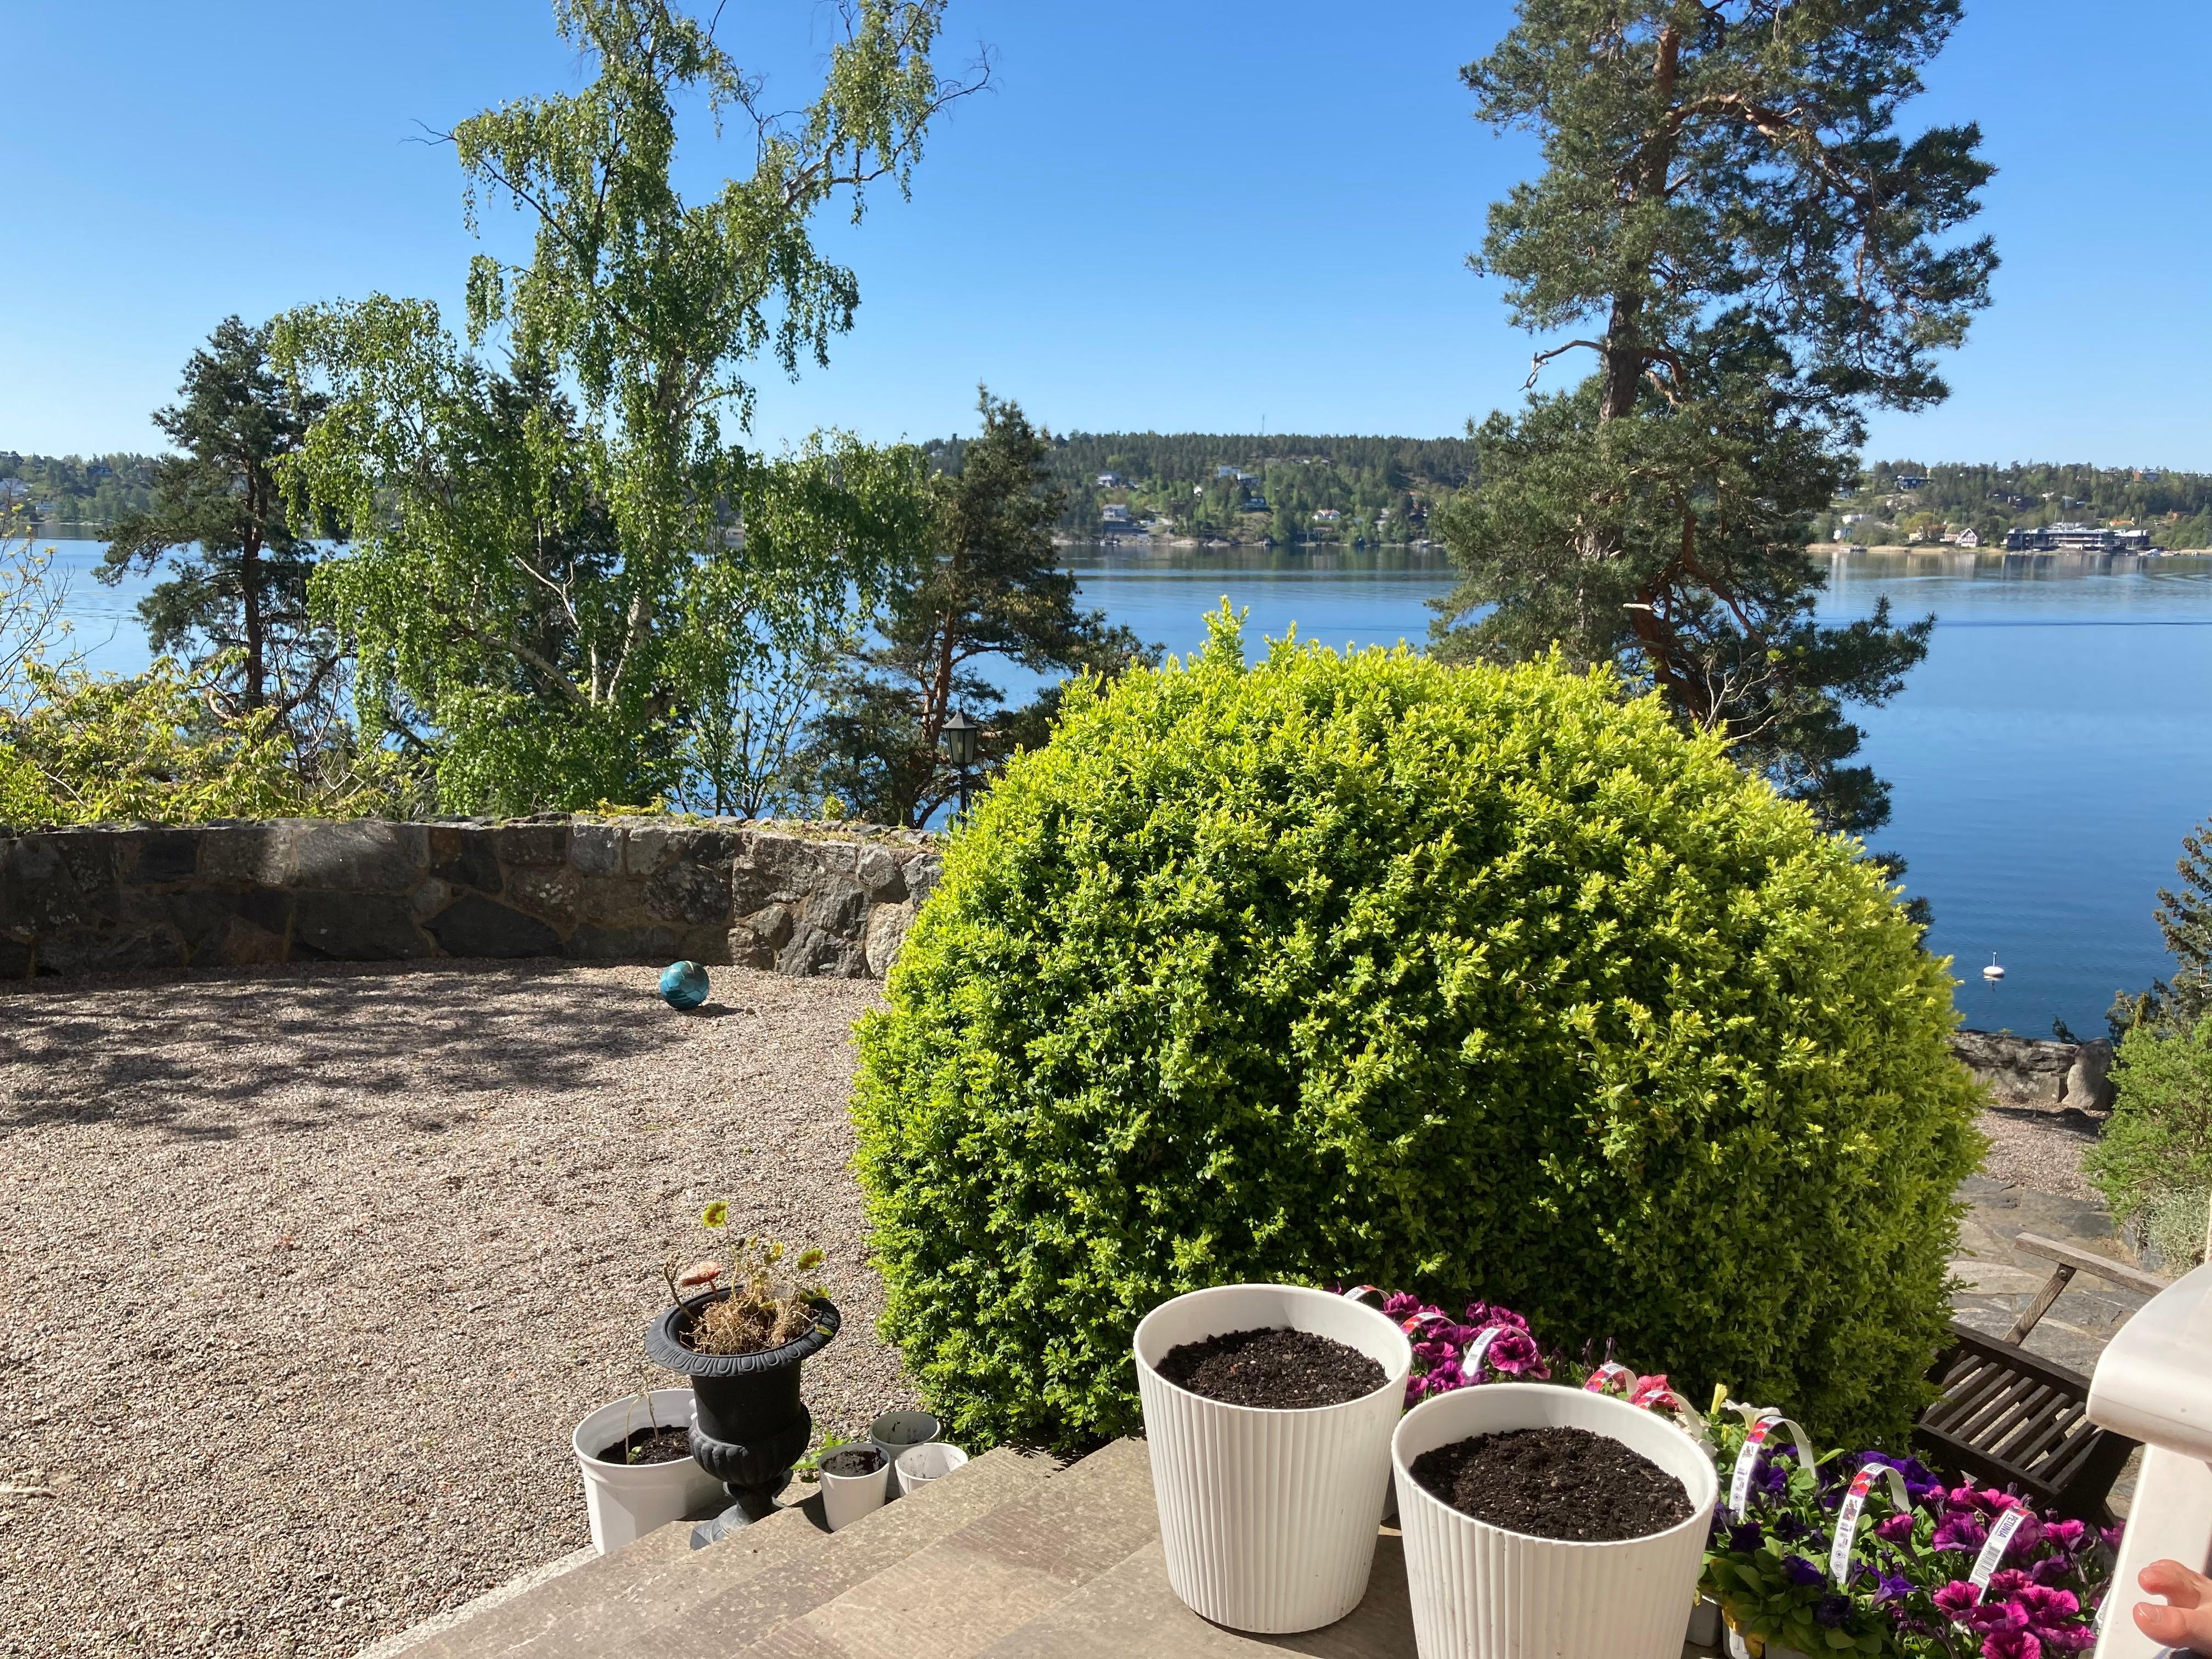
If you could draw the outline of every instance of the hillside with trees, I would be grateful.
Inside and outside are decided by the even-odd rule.
[[[90,457],[24,454],[0,449],[0,507],[21,507],[44,525],[63,527],[103,528],[131,514],[145,511],[153,504],[155,458],[131,453],[112,453]]]
[[[2011,465],[1933,464],[1899,459],[1876,462],[1861,475],[1859,488],[1814,521],[1816,538],[1870,544],[1901,542],[1914,535],[1932,542],[1946,532],[1973,528],[1984,547],[2001,546],[2006,531],[2073,521],[2146,530],[2157,547],[2173,551],[2212,547],[2212,475],[2149,467],[2100,468],[2078,464],[2015,463]]]
[[[1067,498],[1057,527],[1063,533],[1086,540],[1106,532],[1108,506],[1124,507],[1133,525],[1155,520],[1176,535],[1291,545],[1299,543],[1403,543],[1423,538],[1429,513],[1473,477],[1474,446],[1466,439],[1226,434],[1077,434],[1054,438],[1048,465],[1054,482]],[[963,441],[946,439],[925,447],[934,464],[956,465]]]

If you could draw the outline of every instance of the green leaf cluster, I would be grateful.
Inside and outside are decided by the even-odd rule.
[[[1511,1304],[1561,1340],[1613,1338],[1696,1395],[1722,1378],[1750,1397],[1787,1399],[1826,1437],[1898,1437],[1926,1395],[1921,1375],[1945,1330],[1955,1184],[1978,1160],[1975,1088],[1948,1052],[1952,982],[1858,849],[1731,763],[1717,738],[1683,735],[1655,699],[1626,700],[1608,673],[1572,674],[1559,662],[1455,667],[1402,651],[1341,655],[1287,640],[1250,669],[1225,606],[1202,655],[1072,687],[1050,744],[1015,758],[947,848],[945,872],[861,1035],[858,1162],[889,1297],[882,1329],[963,1443],[1020,1438],[1071,1447],[1139,1423],[1128,1345],[1137,1319],[1169,1295],[1238,1279],[1390,1283],[1445,1304],[1473,1293]]]
[[[2122,1037],[2114,1055],[2114,1110],[2097,1143],[2083,1158],[2084,1171],[2123,1223],[2133,1223],[2149,1235],[2167,1259],[2182,1267],[2205,1258],[2206,1194],[2212,1190],[2212,1014],[2186,1023],[2168,1019],[2143,1022]]]

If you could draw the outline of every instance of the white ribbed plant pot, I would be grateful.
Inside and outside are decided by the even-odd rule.
[[[582,1473],[592,1546],[601,1555],[622,1547],[659,1527],[682,1519],[725,1497],[722,1484],[690,1457],[665,1462],[636,1465],[602,1460],[596,1455],[647,1424],[647,1411],[634,1395],[599,1407],[579,1423],[571,1441]],[[654,1389],[649,1395],[651,1422],[661,1427],[689,1427],[694,1416],[694,1395],[689,1387]]]
[[[1603,1659],[1678,1659],[1683,1644],[1685,1612],[1694,1603],[1718,1482],[1709,1455],[1662,1418],[1607,1396],[1551,1384],[1493,1383],[1433,1396],[1407,1414],[1393,1436],[1392,1457],[1419,1659],[1558,1659],[1561,1656],[1603,1656]],[[1682,1481],[1692,1506],[1692,1516],[1673,1528],[1640,1539],[1600,1543],[1539,1539],[1496,1528],[1460,1513],[1419,1486],[1409,1473],[1412,1462],[1428,1450],[1474,1436],[1558,1425],[1581,1428],[1619,1440]]]
[[[882,1455],[887,1469],[895,1467],[899,1457],[911,1447],[938,1441],[943,1430],[939,1419],[929,1413],[917,1410],[892,1410],[880,1414],[871,1425],[871,1441]],[[896,1498],[901,1492],[896,1476],[890,1480],[890,1495]]]
[[[940,1441],[933,1441],[909,1448],[900,1455],[895,1465],[896,1482],[900,1496],[910,1496],[923,1486],[945,1477],[969,1462],[965,1450]]]
[[[1320,1628],[1349,1614],[1365,1594],[1389,1478],[1390,1433],[1400,1415],[1413,1353],[1406,1334],[1382,1314],[1325,1291],[1282,1285],[1228,1285],[1191,1292],[1162,1304],[1139,1324],[1133,1344],[1168,1574],[1176,1594],[1200,1616],[1237,1630],[1277,1635]],[[1173,1347],[1215,1335],[1259,1328],[1293,1328],[1327,1336],[1366,1353],[1382,1367],[1386,1381],[1370,1395],[1341,1405],[1309,1409],[1260,1409],[1206,1399],[1166,1381],[1156,1368]]]

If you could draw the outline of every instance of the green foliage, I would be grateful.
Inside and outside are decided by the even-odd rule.
[[[170,574],[138,603],[150,645],[156,653],[183,653],[196,670],[221,658],[233,668],[215,694],[230,714],[272,708],[293,737],[296,764],[307,772],[339,725],[345,687],[339,641],[308,615],[308,582],[317,558],[313,538],[336,527],[325,520],[295,526],[276,473],[278,459],[295,452],[320,403],[296,394],[269,367],[267,327],[250,328],[234,315],[221,324],[186,366],[178,404],[156,412],[154,421],[185,453],[155,463],[153,503],[114,525],[99,579],[106,585],[168,562]]]
[[[503,203],[534,225],[532,258],[519,266],[479,254],[468,275],[466,345],[446,331],[434,306],[387,298],[304,309],[280,321],[276,349],[295,376],[321,380],[331,399],[290,474],[297,488],[353,523],[358,550],[327,564],[316,598],[359,644],[368,696],[429,750],[449,808],[512,811],[672,793],[726,800],[752,762],[731,756],[748,689],[835,637],[899,574],[917,538],[921,468],[913,451],[876,452],[834,434],[777,461],[735,444],[752,406],[748,366],[765,352],[789,374],[850,326],[858,296],[851,273],[821,257],[810,239],[813,215],[842,195],[856,217],[870,184],[905,188],[930,119],[969,87],[940,82],[930,62],[943,0],[852,0],[813,100],[781,115],[703,25],[659,0],[556,0],[556,20],[589,70],[578,90],[485,110],[449,135],[469,179],[468,216]],[[752,170],[688,203],[672,183],[680,109],[750,126]]]
[[[872,821],[918,827],[957,794],[961,778],[938,750],[939,732],[956,709],[982,724],[973,778],[979,781],[1017,747],[1042,743],[1060,694],[1055,685],[1027,707],[1011,710],[979,670],[994,659],[1039,673],[1085,672],[1112,675],[1146,652],[1127,627],[1108,625],[1103,612],[1078,609],[1075,576],[1058,563],[1050,531],[1063,501],[1046,467],[1052,441],[1013,404],[979,392],[981,434],[962,447],[956,467],[933,477],[928,550],[912,580],[888,593],[872,641],[851,642],[843,671],[831,686],[813,754],[822,786]]]
[[[220,659],[196,674],[162,657],[143,675],[125,679],[31,664],[26,676],[33,700],[0,728],[0,823],[16,825],[135,821],[169,823],[278,817],[404,817],[420,805],[413,781],[398,757],[382,750],[333,758],[310,784],[295,769],[290,736],[270,708],[223,717],[210,712],[217,678],[237,671],[235,663]]]
[[[1945,1328],[1955,1184],[1978,1161],[1975,1087],[1948,1052],[1951,980],[1857,850],[1730,763],[1717,738],[1683,736],[1655,699],[1624,702],[1608,674],[1571,675],[1559,663],[1456,668],[1405,652],[1348,656],[1283,641],[1251,670],[1225,608],[1202,657],[1071,688],[1050,744],[1016,757],[949,846],[945,874],[861,1034],[859,1164],[889,1295],[883,1329],[963,1443],[1028,1437],[1065,1446],[1132,1430],[1139,1419],[1127,1347],[1137,1319],[1170,1294],[1236,1279],[1370,1282],[1510,1303],[1557,1341],[1610,1337],[1697,1396],[1722,1379],[1746,1398],[1787,1400],[1826,1436],[1899,1437],[1925,1395],[1921,1375]]]
[[[1952,241],[1989,174],[1973,126],[1935,128],[1907,142],[1893,123],[1958,19],[1958,0],[1869,0],[1817,7],[1768,0],[1520,0],[1514,26],[1492,53],[1462,71],[1485,121],[1540,134],[1546,169],[1492,205],[1477,271],[1503,279],[1516,323],[1560,343],[1536,354],[1528,385],[1552,359],[1589,349],[1599,367],[1578,394],[1534,398],[1518,422],[1498,416],[1480,433],[1480,483],[1458,498],[1444,535],[1468,580],[1443,606],[1438,629],[1465,654],[1514,659],[1562,647],[1576,664],[1614,663],[1632,683],[1657,690],[1685,725],[1725,732],[1744,761],[1843,829],[1864,830],[1887,817],[1886,793],[1863,769],[1839,766],[1860,742],[1838,705],[1884,699],[1925,652],[1925,629],[1893,629],[1884,616],[1848,630],[1820,629],[1811,620],[1824,574],[1802,556],[1810,520],[1850,476],[1867,408],[1923,408],[1946,395],[1931,364],[1988,300],[1990,245]]]
[[[2185,1024],[2167,1020],[2142,1024],[2122,1037],[2116,1052],[2114,1111],[2097,1145],[2085,1156],[2083,1169],[2122,1223],[2133,1223],[2149,1234],[2168,1260],[2184,1265],[2203,1259],[2205,1247],[2205,1195],[2212,1191],[2212,1016]]]

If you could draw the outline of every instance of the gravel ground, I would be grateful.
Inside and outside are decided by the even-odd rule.
[[[1992,1142],[1982,1170],[1990,1178],[2074,1199],[2101,1203],[2101,1196],[2081,1175],[2080,1158],[2097,1140],[2100,1121],[2082,1112],[2050,1113],[2030,1109],[1996,1108],[1983,1112],[1979,1125]]]
[[[334,965],[91,981],[0,991],[0,1656],[345,1656],[589,1541],[568,1433],[585,1410],[651,1379],[639,1332],[665,1299],[658,1266],[670,1248],[696,1249],[702,1203],[728,1195],[734,1226],[824,1247],[844,1331],[807,1369],[817,1423],[853,1433],[884,1407],[911,1402],[895,1355],[872,1334],[881,1303],[849,1163],[850,1023],[878,998],[875,985],[716,969],[714,1000],[689,1018],[659,1005],[647,969],[443,963],[413,969]],[[2085,1198],[2077,1161],[2094,1125],[2000,1109],[1984,1114],[1994,1178]]]
[[[844,1331],[807,1369],[817,1422],[852,1431],[909,1394],[872,1328],[881,1306],[849,1163],[850,1023],[878,994],[876,986],[719,969],[708,1008],[683,1018],[658,1004],[646,969],[444,963],[415,971],[322,966],[90,982],[0,992],[0,1654],[341,1656],[589,1541],[568,1432],[584,1411],[648,1380],[640,1330],[665,1298],[658,1266],[671,1246],[699,1246],[696,1215],[708,1197],[730,1196],[733,1226],[823,1246]]]

